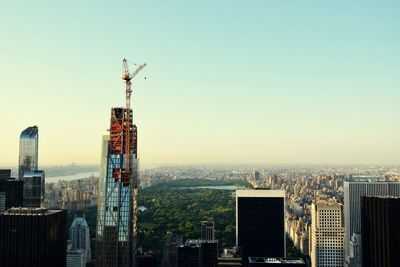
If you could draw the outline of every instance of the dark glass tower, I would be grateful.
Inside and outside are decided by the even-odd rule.
[[[177,267],[213,267],[217,265],[218,259],[217,261],[218,255],[218,241],[198,240],[189,239],[184,244],[177,247]]]
[[[44,171],[37,170],[35,171],[25,171],[23,175],[24,189],[24,207],[44,207],[45,185],[45,175]]]
[[[373,197],[363,196],[361,199],[361,212],[362,262],[364,267],[370,267],[374,266],[385,267],[396,267],[400,266],[400,255],[399,251],[400,237],[400,197]]]
[[[173,232],[168,231],[166,236],[165,239],[164,253],[162,263],[162,267],[176,267],[177,261],[177,247],[181,245],[182,245],[182,236],[177,234],[171,233]]]
[[[38,126],[33,126],[27,128],[21,132],[19,146],[19,162],[18,179],[22,179],[24,172],[30,171],[34,171],[38,169]]]
[[[351,176],[348,182],[344,182],[344,215],[345,237],[345,260],[348,266],[353,267],[357,267],[362,266],[361,232],[361,196],[400,196],[400,182],[380,182],[377,177],[371,176]]]
[[[132,122],[132,110],[128,113],[126,109],[122,108],[113,108],[111,111],[110,135],[103,138],[102,148],[101,168],[100,173],[97,223],[96,252],[96,267],[115,266],[135,266],[136,246],[137,233],[136,229],[137,211],[138,178],[137,167],[137,132],[136,127]],[[126,142],[126,138],[130,138],[130,172],[125,172],[126,161],[127,156],[125,152]],[[125,136],[126,130],[126,120],[127,114],[130,114],[130,136]]]
[[[11,177],[11,170],[0,170],[0,192],[4,192],[5,194],[5,209],[8,209],[12,207],[19,207],[23,206],[23,181],[17,180],[16,179]]]
[[[67,236],[66,232],[67,210],[51,210],[36,208],[14,208],[7,211],[0,213],[0,266],[19,266],[42,267],[60,266],[61,267],[66,265],[66,248]]]
[[[237,246],[242,248],[243,263],[246,267],[248,262],[248,257],[285,257],[285,242],[284,219],[284,200],[285,194],[283,190],[236,190],[236,230]]]
[[[201,267],[202,265],[201,258],[201,242],[198,240],[187,240],[184,244],[177,247],[177,267]]]
[[[0,169],[0,179],[9,179],[11,176],[11,170],[9,169]]]

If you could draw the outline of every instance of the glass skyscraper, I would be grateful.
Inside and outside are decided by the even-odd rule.
[[[14,207],[19,207],[23,206],[23,181],[19,180],[16,179],[11,177],[11,170],[0,170],[0,192],[6,193],[5,194],[5,209],[8,209]]]
[[[247,266],[248,257],[285,257],[286,244],[284,220],[285,194],[285,190],[236,190],[236,243],[242,250],[243,266]]]
[[[44,171],[40,170],[33,171],[25,171],[23,175],[23,193],[24,197],[23,202],[24,207],[44,207],[45,187],[45,175]]]
[[[33,126],[27,128],[21,132],[19,146],[19,162],[18,179],[22,179],[25,172],[30,171],[34,171],[38,169],[38,126]]]
[[[40,208],[12,208],[4,212],[0,212],[0,266],[19,266],[42,267],[66,267],[67,234],[66,230],[67,216],[67,210],[51,210]]]
[[[372,267],[376,266],[383,267],[391,267],[400,266],[400,255],[399,251],[400,231],[400,197],[391,197],[363,196],[361,199],[361,208],[362,258],[362,267]]]
[[[126,172],[126,133],[125,119],[128,113],[126,109],[122,108],[113,108],[111,111],[110,136],[103,136],[102,143],[102,150],[99,183],[98,209],[96,235],[96,266],[102,267],[109,266],[135,266],[136,246],[137,195],[138,194],[137,151],[137,133],[136,126],[131,123],[130,136],[130,170]],[[132,123],[132,117],[130,114],[130,120]]]
[[[352,177],[349,181],[344,182],[344,203],[345,237],[345,267],[358,267],[362,266],[362,253],[361,245],[358,241],[362,238],[361,231],[361,197],[366,196],[391,196],[400,197],[400,182],[384,182],[376,181],[377,179],[373,177]]]

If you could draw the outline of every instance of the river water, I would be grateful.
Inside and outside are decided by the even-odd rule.
[[[68,181],[80,179],[88,178],[92,176],[97,177],[99,176],[99,172],[81,172],[83,173],[79,173],[72,175],[62,176],[46,177],[45,180],[48,183],[55,183],[61,180]]]

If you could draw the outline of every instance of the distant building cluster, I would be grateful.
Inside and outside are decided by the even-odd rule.
[[[164,267],[268,266],[353,267],[381,266],[386,267],[399,266],[400,258],[398,251],[400,224],[400,169],[388,167],[326,167],[322,168],[300,167],[278,167],[274,169],[251,169],[243,167],[207,168],[186,167],[182,168],[166,167],[144,170],[139,184],[137,168],[136,126],[132,125],[132,143],[121,140],[125,133],[125,118],[131,118],[129,112],[118,107],[111,110],[110,135],[103,137],[100,176],[45,184],[45,172],[38,169],[38,126],[29,127],[22,132],[20,138],[18,176],[14,178],[10,169],[0,169],[0,266],[66,266],[70,267],[99,266],[155,267],[159,264]],[[138,189],[185,178],[224,181],[242,180],[251,185],[252,189],[237,189],[231,193],[236,200],[236,246],[228,248],[222,247],[215,235],[215,217],[200,218],[199,236],[183,240],[181,233],[166,232],[163,256],[138,248],[137,229]],[[67,210],[71,212],[97,205],[96,237],[92,236],[85,215],[75,217],[71,224],[67,226]],[[126,160],[130,156],[132,161],[127,169]],[[95,250],[91,246],[91,239],[95,238]],[[129,155],[125,153],[124,147],[130,148]]]
[[[91,207],[96,205],[98,190],[98,177],[93,176],[88,178],[68,181],[61,180],[55,183],[46,183],[46,207],[59,208],[71,210],[77,210],[86,208]]]

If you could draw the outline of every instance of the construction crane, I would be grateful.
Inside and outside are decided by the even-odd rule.
[[[126,85],[126,103],[125,132],[125,157],[126,155],[125,164],[125,175],[129,177],[130,177],[130,167],[131,165],[130,160],[131,132],[130,111],[131,113],[130,107],[132,90],[131,87],[133,78],[146,66],[146,62],[138,67],[131,75],[129,72],[128,64],[126,59],[123,59],[123,63],[124,71],[122,75],[122,79],[125,81]]]

